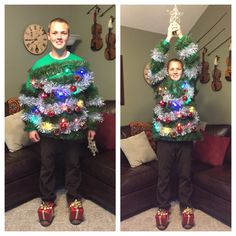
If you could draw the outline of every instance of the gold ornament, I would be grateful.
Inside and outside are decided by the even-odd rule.
[[[85,107],[84,106],[84,104],[83,100],[80,100],[77,102],[77,106],[81,108]]]
[[[53,124],[48,122],[42,122],[41,127],[43,130],[47,131],[51,131],[53,128]]]

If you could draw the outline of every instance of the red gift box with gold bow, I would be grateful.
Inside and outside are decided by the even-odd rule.
[[[82,220],[83,218],[83,212],[84,212],[81,201],[79,200],[75,200],[75,201],[71,203],[69,207],[70,207],[70,220]]]
[[[159,210],[158,211],[156,215],[156,221],[157,225],[167,225],[168,223],[169,214],[168,211],[164,210],[165,211]]]
[[[194,214],[192,209],[190,208],[186,208],[182,213],[182,224],[185,225],[193,225],[194,223]]]
[[[42,221],[47,221],[51,222],[53,218],[54,214],[54,203],[48,203],[50,204],[42,203],[39,208],[38,211],[39,220]]]

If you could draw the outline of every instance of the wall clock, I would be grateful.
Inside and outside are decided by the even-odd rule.
[[[149,78],[148,77],[148,72],[150,68],[150,67],[149,63],[145,65],[143,73],[145,81],[150,85],[152,84]]]
[[[24,39],[24,44],[27,50],[31,53],[35,55],[37,55],[41,54],[46,50],[48,42],[47,34],[43,27],[41,25],[35,24],[31,24],[27,26],[24,32],[23,41]]]

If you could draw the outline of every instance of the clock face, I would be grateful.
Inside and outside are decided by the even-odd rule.
[[[151,85],[151,82],[148,77],[148,73],[150,68],[149,62],[147,65],[145,65],[143,73],[144,71],[144,78],[146,82],[150,85]]]
[[[38,55],[38,54],[42,54],[46,49],[47,48],[48,40],[47,35],[43,27],[37,24],[31,24],[25,29],[24,34],[24,44],[26,48],[30,53]]]

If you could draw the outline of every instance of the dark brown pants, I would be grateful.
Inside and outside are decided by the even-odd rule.
[[[176,142],[162,141],[158,141],[157,149],[158,163],[158,173],[157,196],[157,204],[159,208],[163,208],[168,209],[170,208],[170,200],[171,194],[170,183],[171,175],[174,168],[178,174],[177,176],[178,180],[178,196],[180,204],[180,208],[181,210],[188,206],[191,207],[191,203],[190,200],[192,192],[191,175],[192,150],[193,144],[192,142]]]
[[[56,199],[55,188],[55,175],[56,159],[61,155],[63,156],[65,168],[65,187],[67,190],[67,200],[72,201],[77,198],[80,198],[79,191],[81,180],[81,176],[79,156],[80,144],[76,141],[62,140],[50,138],[41,137],[40,146],[41,144],[41,159],[40,182],[40,187],[41,197],[43,201],[53,201]]]

